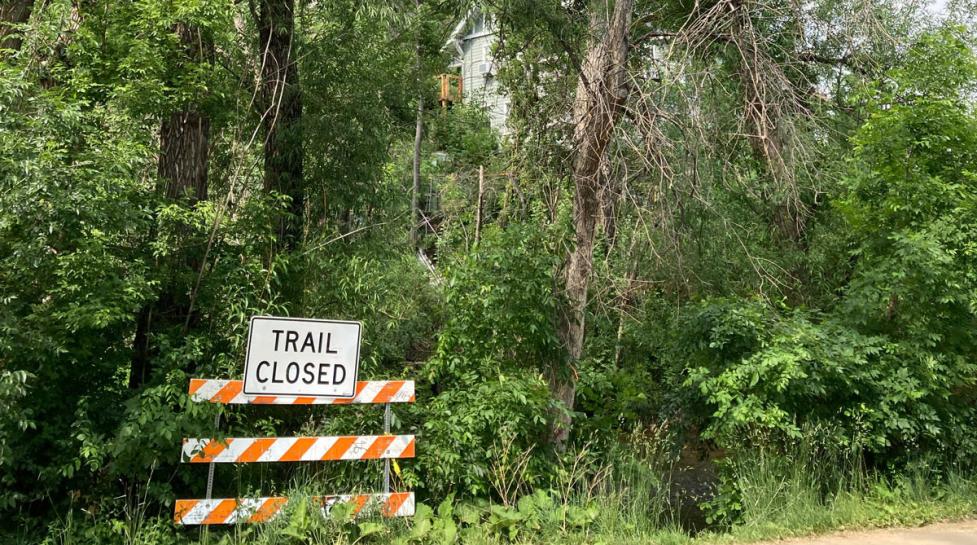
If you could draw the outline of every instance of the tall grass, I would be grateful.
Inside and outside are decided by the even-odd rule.
[[[722,461],[720,490],[716,502],[735,500],[740,508],[731,524],[698,537],[701,542],[747,542],[823,533],[836,530],[922,524],[977,516],[977,479],[954,469],[940,469],[942,464],[913,463],[895,472],[866,469],[861,452],[810,441],[819,434],[812,433],[788,449],[759,447],[746,450]]]
[[[532,490],[520,480],[526,464],[517,452],[494,468],[500,488],[495,506],[482,502],[418,508],[418,516],[411,520],[353,519],[349,517],[323,517],[310,498],[323,492],[314,482],[299,483],[288,495],[294,499],[282,515],[269,524],[200,530],[174,529],[167,517],[150,518],[141,510],[121,510],[119,518],[70,512],[52,526],[43,543],[53,545],[299,545],[421,544],[470,543],[477,545],[527,544],[654,544],[673,545],[750,542],[821,533],[839,529],[910,525],[977,516],[977,480],[957,470],[939,470],[941,464],[914,463],[893,474],[866,469],[860,453],[805,439],[787,448],[747,447],[718,461],[718,495],[704,505],[714,525],[693,535],[673,485],[678,460],[663,428],[637,433],[611,449],[599,451],[584,447],[562,459],[546,491]],[[477,523],[470,518],[471,509],[478,510]]]

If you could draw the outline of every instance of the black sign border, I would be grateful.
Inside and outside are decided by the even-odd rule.
[[[268,395],[294,397],[307,397],[337,399],[350,399],[355,397],[358,378],[358,370],[360,358],[360,351],[362,336],[362,323],[358,321],[330,320],[306,318],[263,316],[252,316],[249,321],[248,344],[246,354],[244,379],[242,388],[245,395],[254,396],[263,396]],[[354,378],[352,391],[347,395],[303,394],[271,392],[267,391],[259,392],[248,392],[246,388],[248,375],[253,329],[253,325],[256,320],[268,320],[322,323],[343,324],[355,324],[357,328],[357,344],[356,356],[354,364]]]

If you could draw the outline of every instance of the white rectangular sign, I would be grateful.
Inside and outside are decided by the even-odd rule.
[[[354,397],[358,371],[361,326],[360,322],[253,316],[250,324],[243,390],[246,395],[275,395],[349,398]]]

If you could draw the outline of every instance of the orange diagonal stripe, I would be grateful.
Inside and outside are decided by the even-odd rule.
[[[226,522],[228,518],[232,515],[237,507],[237,501],[234,499],[223,499],[205,518],[201,524],[209,525],[210,524],[222,524]]]
[[[349,404],[353,403],[354,400],[358,399],[362,392],[364,388],[368,385],[368,381],[358,381],[355,387],[354,396],[351,398],[337,398],[332,400],[332,404],[338,404],[342,405]]]
[[[243,386],[243,382],[239,381],[228,381],[217,393],[210,401],[216,403],[227,404],[236,396],[241,393]]]
[[[191,379],[189,387],[189,394],[193,394],[203,386],[207,381],[203,379]]]
[[[379,436],[370,446],[361,457],[361,459],[379,459],[385,452],[388,446],[394,441],[395,437],[393,436]]]
[[[250,404],[275,404],[276,396],[256,396],[250,399]]]
[[[366,503],[370,499],[370,495],[366,494],[360,494],[351,498],[351,502],[355,504],[354,514],[358,514],[362,510]]]
[[[198,500],[176,500],[174,511],[174,522],[178,524],[182,524],[183,517],[190,513],[190,512],[198,502]]]
[[[322,457],[321,460],[339,460],[352,445],[356,440],[356,436],[340,436]]]
[[[215,439],[210,439],[201,450],[188,461],[192,463],[209,463],[217,456],[226,449],[233,440],[229,438],[230,439],[226,439],[226,445]]]
[[[404,383],[404,381],[388,381],[381,389],[373,401],[377,403],[388,403],[393,397],[400,390]]]
[[[277,438],[257,438],[242,454],[238,456],[235,462],[240,463],[247,463],[256,462],[260,456],[266,452],[275,442]]]
[[[415,458],[415,442],[414,438],[411,438],[407,446],[404,450],[399,457],[402,458]]]
[[[250,517],[248,522],[255,523],[268,521],[278,513],[283,505],[287,502],[287,498],[283,497],[273,497],[267,499]]]
[[[402,505],[406,502],[409,497],[409,493],[391,493],[382,510],[382,514],[387,517],[394,517]]]
[[[293,444],[279,459],[279,461],[286,462],[290,462],[301,461],[303,454],[316,442],[317,438],[313,437],[299,437]]]
[[[300,405],[304,405],[313,404],[316,398],[312,397],[294,397],[292,404]]]

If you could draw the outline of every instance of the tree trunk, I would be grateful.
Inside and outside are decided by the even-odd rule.
[[[263,126],[264,130],[264,190],[287,196],[290,200],[288,211],[278,216],[276,222],[278,247],[287,251],[295,250],[303,237],[304,201],[302,131],[301,127],[302,105],[294,31],[294,0],[262,0],[258,15],[259,45],[261,53]]]
[[[158,164],[158,190],[168,200],[191,206],[196,202],[207,198],[210,131],[210,120],[208,115],[190,106],[165,116],[160,127],[160,152]],[[181,269],[190,273],[196,271],[198,263],[191,255],[179,256],[164,284],[158,299],[145,305],[138,314],[129,379],[129,388],[140,388],[151,375],[154,352],[151,342],[152,334],[185,322],[190,302],[180,295],[187,292],[174,283],[175,272]],[[199,63],[212,54],[212,47],[199,31],[182,25],[177,25],[177,30],[186,49],[187,58]]]
[[[17,25],[25,23],[29,20],[33,6],[33,0],[4,0],[0,8],[0,49],[18,50],[21,45],[21,40],[18,35],[18,31],[11,28],[12,25]]]
[[[411,224],[410,241],[414,250],[419,250],[420,202],[421,181],[420,174],[421,150],[423,130],[424,95],[422,88],[423,77],[422,72],[422,52],[420,36],[415,36],[415,84],[417,95],[416,122],[412,164]],[[421,1],[415,0],[415,16],[419,18]]]
[[[626,64],[629,48],[628,38],[633,0],[617,0],[608,21],[605,13],[595,10],[590,19],[591,40],[580,74],[573,107],[574,129],[573,141],[575,153],[572,166],[572,176],[575,188],[573,217],[575,244],[568,257],[564,285],[567,304],[561,326],[561,338],[566,347],[567,365],[551,370],[549,381],[555,397],[571,412],[574,405],[576,378],[575,366],[582,357],[585,337],[585,317],[594,246],[594,231],[600,208],[601,164],[626,97]],[[551,441],[557,449],[564,449],[571,427],[570,414],[560,412],[555,419]]]
[[[207,199],[208,188],[207,177],[210,125],[209,115],[191,110],[182,110],[173,113],[161,123],[160,140],[161,148],[158,169],[159,178],[165,183],[164,196],[170,200],[187,199],[190,203]]]
[[[412,176],[413,180],[411,199],[411,230],[410,237],[411,243],[415,250],[418,248],[419,241],[420,213],[420,202],[421,180],[420,174],[421,152],[421,148],[423,129],[423,96],[419,93],[417,100],[415,135],[413,153]]]
[[[475,234],[474,235],[476,247],[480,243],[484,212],[483,208],[484,192],[484,168],[481,164],[479,167],[477,196],[476,209]]]

